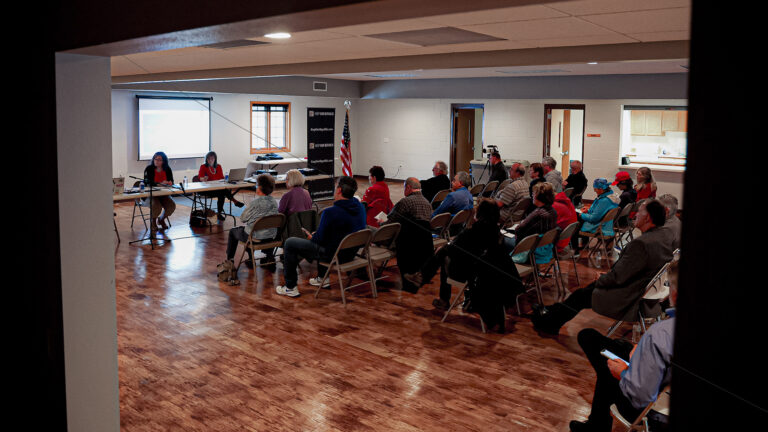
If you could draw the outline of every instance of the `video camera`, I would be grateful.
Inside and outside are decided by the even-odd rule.
[[[494,145],[487,145],[482,149],[482,153],[486,154],[486,156],[489,160],[493,152],[498,152],[498,146]]]

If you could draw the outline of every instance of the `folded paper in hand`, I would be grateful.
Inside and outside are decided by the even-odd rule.
[[[381,212],[375,216],[375,219],[381,223],[386,222],[388,218],[387,219],[387,214],[383,212]]]

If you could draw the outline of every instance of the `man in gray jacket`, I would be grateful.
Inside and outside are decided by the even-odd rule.
[[[555,159],[550,156],[545,156],[542,160],[541,164],[545,175],[544,177],[546,182],[552,184],[555,194],[563,191],[563,182],[562,175],[556,168],[557,163]]]
[[[578,314],[582,309],[591,308],[599,314],[618,320],[634,320],[637,316],[641,298],[647,284],[663,265],[672,260],[674,248],[673,238],[668,231],[662,229],[666,218],[666,210],[662,204],[655,200],[648,200],[638,210],[636,225],[644,234],[628,244],[620,257],[609,272],[602,275],[598,280],[584,288],[576,290],[562,303],[557,303],[545,308],[537,305],[532,320],[535,328],[543,333],[558,334],[562,326]]]

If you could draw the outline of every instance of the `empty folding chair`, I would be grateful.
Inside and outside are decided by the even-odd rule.
[[[322,280],[315,293],[316,299],[322,287],[329,278],[330,272],[335,269],[337,272],[339,285],[343,303],[346,307],[345,291],[352,288],[366,283],[370,283],[373,297],[377,297],[375,278],[371,264],[368,258],[369,251],[368,250],[369,244],[372,237],[372,231],[367,229],[348,234],[340,243],[332,258],[329,262],[320,261],[318,264],[327,268]],[[369,282],[365,282],[345,287],[343,282],[342,273],[350,272],[360,268],[367,268],[369,278]],[[339,255],[342,251],[351,250],[358,251],[362,248],[362,254],[357,254],[349,261],[342,263]]]

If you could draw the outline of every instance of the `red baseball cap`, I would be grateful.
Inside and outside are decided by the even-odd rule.
[[[617,173],[615,177],[615,181],[610,184],[615,186],[615,185],[619,183],[621,181],[630,180],[631,178],[628,172],[624,171],[621,171]]]

